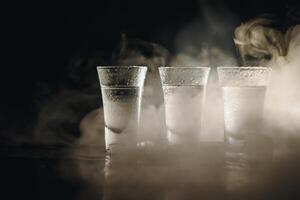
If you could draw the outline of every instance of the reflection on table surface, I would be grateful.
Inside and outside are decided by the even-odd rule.
[[[167,146],[161,147],[151,146],[115,153],[109,156],[100,149],[94,148],[83,148],[77,147],[65,149],[56,147],[50,148],[40,148],[32,149],[32,147],[12,148],[2,148],[1,159],[1,182],[3,186],[3,195],[11,199],[29,198],[34,199],[118,199],[161,199],[166,200],[189,199],[292,199],[299,199],[300,173],[299,174],[300,165],[299,142],[294,141],[284,153],[274,153],[273,145],[262,147],[256,147],[255,159],[248,154],[246,149],[235,149],[218,142],[214,143],[210,142],[203,143],[195,148],[185,148],[177,146]]]

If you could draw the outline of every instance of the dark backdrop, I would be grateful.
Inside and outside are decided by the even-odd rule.
[[[76,2],[63,2],[57,3],[40,1],[32,3],[27,2],[23,3],[13,2],[8,5],[3,6],[4,10],[2,20],[2,45],[4,52],[4,58],[1,67],[1,114],[0,119],[2,125],[13,122],[30,120],[36,115],[35,103],[37,90],[41,82],[55,89],[67,80],[65,67],[73,55],[82,56],[100,50],[104,53],[104,57],[109,57],[112,50],[120,40],[121,33],[126,33],[128,37],[137,38],[161,44],[173,53],[179,50],[174,47],[174,41],[179,30],[183,29],[187,24],[196,19],[205,24],[203,12],[207,7],[219,16],[224,21],[230,21],[229,34],[222,38],[232,44],[232,33],[235,26],[262,13],[270,13],[276,16],[285,24],[290,24],[286,20],[287,10],[294,7],[293,3],[285,1],[264,0],[253,0],[249,1],[231,0],[226,1],[216,0],[185,0],[181,1],[171,0],[133,0],[129,1],[121,0],[102,0],[91,2],[86,1]],[[202,30],[209,34],[210,30]],[[202,28],[207,29],[207,25]]]

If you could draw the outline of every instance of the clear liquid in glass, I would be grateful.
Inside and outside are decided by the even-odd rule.
[[[225,135],[227,140],[230,142],[234,140],[242,140],[250,134],[259,134],[261,130],[262,123],[263,117],[263,111],[266,88],[265,86],[245,86],[241,87],[223,87],[224,115]]]
[[[104,108],[105,128],[105,141],[107,150],[111,150],[113,148],[124,147],[122,146],[131,147],[135,147],[137,142],[137,137],[139,126],[140,111],[141,95],[142,89],[139,87],[118,87],[120,88],[112,87],[101,87],[102,92]]]
[[[166,123],[168,135],[168,141],[172,144],[178,144],[188,142],[198,142],[200,137],[201,127],[202,121],[203,105],[205,94],[205,86],[201,85],[183,86],[177,86],[167,85],[163,87],[165,105]]]

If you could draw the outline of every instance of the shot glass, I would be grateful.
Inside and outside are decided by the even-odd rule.
[[[268,81],[271,73],[271,69],[266,67],[218,67],[217,69],[219,78],[219,82],[222,88],[224,111],[224,125],[225,139],[229,144],[242,143],[244,142],[245,138],[252,137],[261,133],[263,118],[263,112],[264,104]]]
[[[206,93],[206,86],[210,69],[209,67],[160,67],[159,71],[161,79],[164,97],[165,113],[165,118],[167,130],[167,139],[170,144],[187,144],[200,141],[200,136],[202,124],[203,107]]]
[[[110,152],[121,147],[135,148],[137,144],[137,139],[139,127],[141,101],[144,82],[147,70],[147,67],[143,66],[99,66],[97,69],[99,77],[102,95],[104,112],[105,130],[105,140],[106,150]]]

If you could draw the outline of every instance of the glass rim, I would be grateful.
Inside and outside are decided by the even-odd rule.
[[[257,66],[221,66],[217,67],[218,71],[220,68],[221,70],[224,69],[251,69],[260,70],[258,69],[263,70],[261,69],[266,70],[272,70],[272,69],[271,67]]]
[[[170,69],[174,69],[172,68],[179,69],[205,69],[210,70],[211,68],[212,67],[197,66],[161,66],[157,68],[160,69],[165,69],[163,68]]]
[[[201,70],[211,70],[211,67],[194,66],[173,66],[175,67],[167,66],[161,66],[157,68],[159,69],[157,70],[164,69],[178,69],[183,70],[187,69],[185,70],[191,70],[193,69],[198,70],[196,69]]]
[[[98,66],[95,68],[100,69],[136,69],[138,68],[143,69],[147,69],[148,67],[144,65],[138,66],[140,65],[135,65],[131,66]]]

